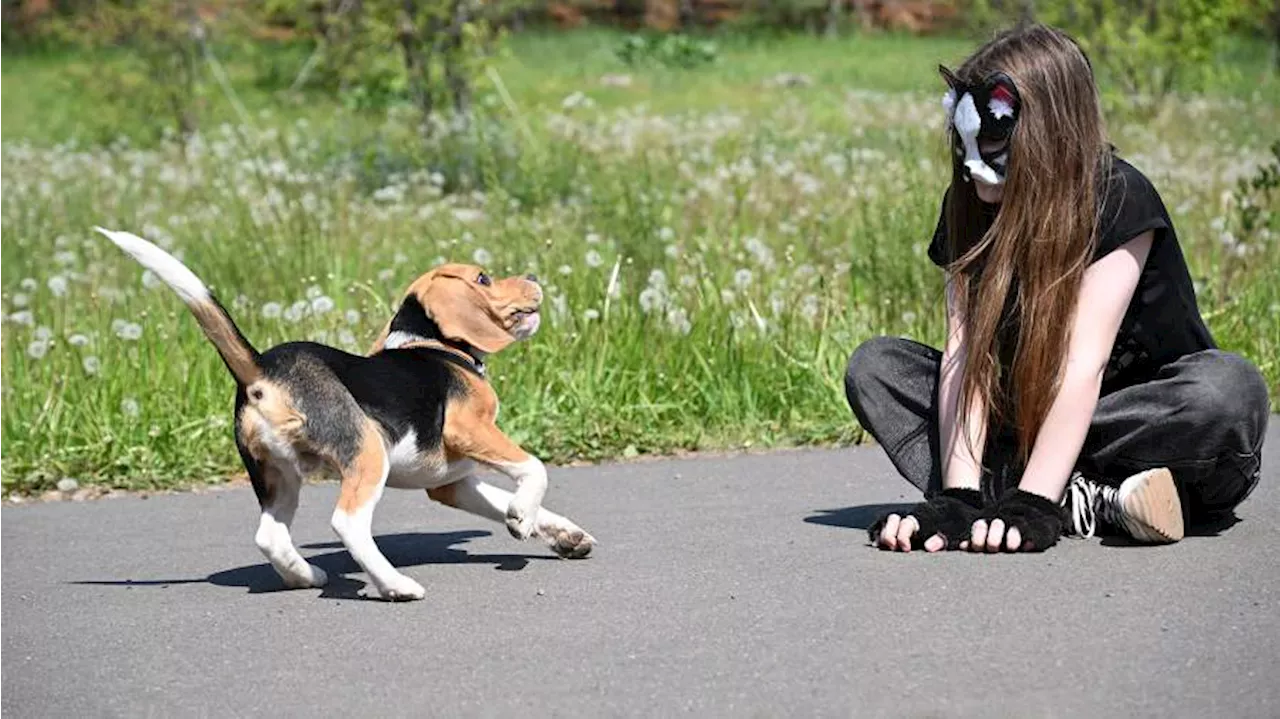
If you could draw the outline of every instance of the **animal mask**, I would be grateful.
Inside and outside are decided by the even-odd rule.
[[[974,177],[991,185],[1004,184],[1008,161],[1008,142],[1017,120],[1020,109],[1020,96],[1012,78],[1002,72],[994,73],[978,84],[965,84],[946,67],[940,66],[939,70],[950,87],[942,101],[949,123],[956,131],[955,155],[963,158],[965,182]],[[980,150],[980,141],[1003,143],[996,151],[984,153]]]

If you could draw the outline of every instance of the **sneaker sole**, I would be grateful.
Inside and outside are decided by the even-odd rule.
[[[1121,488],[1121,504],[1127,520],[1126,527],[1137,541],[1152,543],[1170,543],[1180,541],[1184,536],[1184,525],[1181,504],[1172,475],[1167,469],[1159,468],[1136,474],[1125,481]]]

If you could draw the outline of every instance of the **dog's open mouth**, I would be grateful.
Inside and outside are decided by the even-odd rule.
[[[514,314],[514,323],[511,331],[514,336],[522,340],[532,336],[538,329],[540,325],[540,314],[538,308],[532,308],[516,310]]]

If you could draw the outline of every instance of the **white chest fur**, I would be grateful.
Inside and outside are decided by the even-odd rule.
[[[430,489],[450,484],[472,473],[475,468],[473,460],[465,460],[449,463],[438,453],[421,453],[418,448],[416,434],[411,430],[387,450],[390,467],[387,482],[388,487],[403,489]]]

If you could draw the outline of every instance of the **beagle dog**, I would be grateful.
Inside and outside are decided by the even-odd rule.
[[[289,535],[303,478],[318,470],[333,472],[342,482],[330,524],[357,563],[367,572],[383,600],[421,600],[424,587],[392,567],[372,538],[372,515],[385,487],[425,490],[433,500],[501,523],[519,540],[538,535],[561,558],[585,558],[596,544],[594,538],[570,520],[541,507],[548,483],[545,466],[497,429],[498,399],[485,377],[484,358],[536,333],[543,292],[533,276],[493,279],[479,267],[455,264],[439,266],[414,281],[367,356],[355,355],[313,342],[288,342],[258,353],[211,292],[184,264],[160,248],[132,234],[95,228],[170,286],[188,306],[236,381],[234,439],[262,509],[255,542],[289,588],[320,587],[327,582],[326,572],[301,557]],[[481,465],[496,469],[516,482],[514,494],[481,481],[474,476]]]

